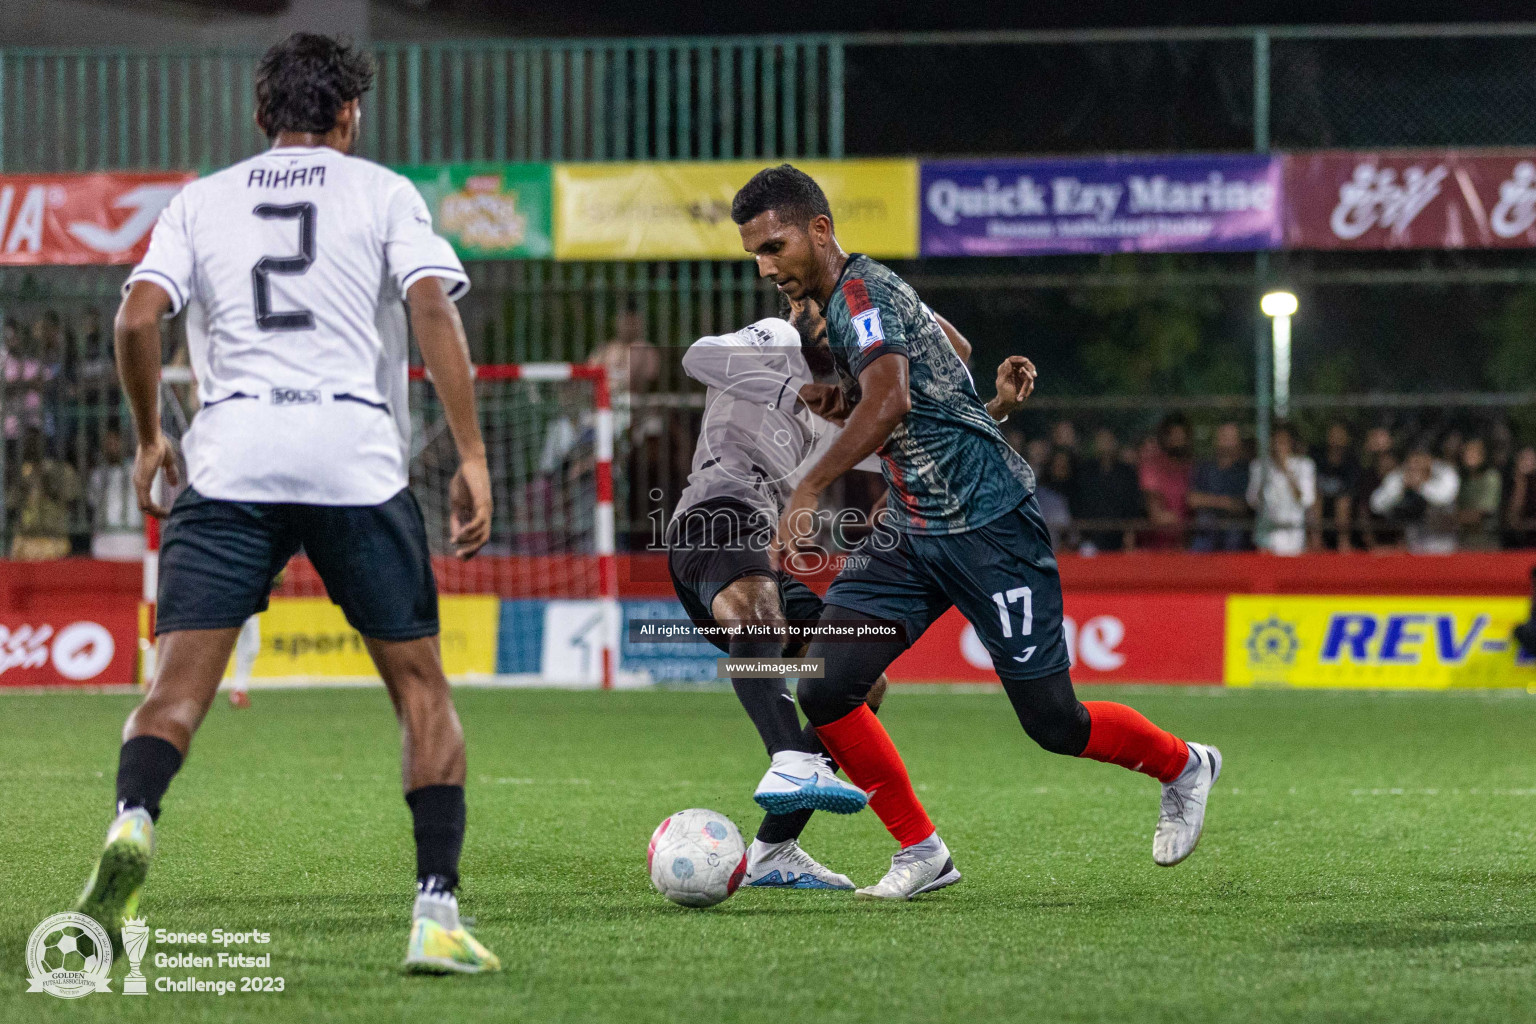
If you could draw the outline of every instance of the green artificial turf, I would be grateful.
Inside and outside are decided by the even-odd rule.
[[[24,991],[23,945],[39,920],[70,905],[96,854],[111,806],[119,729],[133,697],[78,694],[0,696],[0,817],[6,883],[0,901],[0,1020],[565,1021],[943,1022],[950,1021],[1536,1021],[1536,699],[1504,693],[1395,694],[1099,687],[1093,698],[1126,700],[1177,733],[1220,745],[1227,759],[1200,850],[1183,866],[1160,870],[1150,860],[1157,784],[1118,768],[1046,755],[1027,742],[1000,693],[895,689],[881,713],[965,878],[958,886],[905,905],[862,904],[845,893],[743,891],[712,911],[676,909],[651,890],[643,862],[650,831],[669,812],[696,805],[729,813],[749,836],[759,819],[749,795],[766,762],[750,725],[728,692],[456,691],[468,736],[470,828],[463,865],[463,911],[507,967],[500,976],[419,978],[400,975],[414,874],[409,816],[398,791],[398,734],[380,690],[257,691],[249,712],[217,704],[165,803],[156,861],[142,907],[151,928],[270,931],[270,971],[158,970],[145,958],[148,977],[282,975],[283,994],[151,994],[140,999],[97,993],[71,1003]],[[865,885],[882,875],[893,845],[868,811],[853,817],[816,816],[804,839],[811,853]]]

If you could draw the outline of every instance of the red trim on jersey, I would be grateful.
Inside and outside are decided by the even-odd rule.
[[[872,308],[873,304],[869,298],[865,284],[862,279],[851,279],[842,284],[842,290],[851,315],[855,315]]]

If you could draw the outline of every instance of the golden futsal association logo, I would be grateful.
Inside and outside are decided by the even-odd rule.
[[[44,992],[63,999],[74,999],[96,992],[110,992],[110,972],[113,959],[112,945],[107,931],[90,916],[74,912],[65,912],[48,917],[31,933],[26,950],[26,964],[29,971],[28,992]]]

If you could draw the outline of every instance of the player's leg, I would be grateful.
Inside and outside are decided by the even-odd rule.
[[[799,840],[813,813],[812,807],[799,810],[765,814],[753,842],[749,845],[747,869],[743,884],[756,887],[853,890],[854,884],[847,876],[832,871],[819,863],[800,846]],[[801,627],[817,623],[824,608],[821,598],[793,576],[781,573],[778,579],[779,601],[789,622]],[[831,772],[839,770],[809,722],[799,728],[799,739],[795,748],[824,760]],[[809,644],[792,637],[781,652],[785,658],[804,658]],[[885,683],[883,675],[870,694],[871,709],[877,709],[884,694]]]
[[[440,659],[437,595],[421,512],[407,489],[377,507],[306,507],[301,511],[303,544],[330,595],[342,608],[350,624],[361,633],[392,701],[402,733],[402,779],[417,848],[417,893],[405,967],[410,970],[433,973],[499,971],[500,960],[475,939],[460,923],[456,893],[466,820],[464,738]]]
[[[675,591],[691,619],[701,627],[718,626],[731,630],[726,638],[710,633],[713,643],[733,659],[756,660],[783,658],[788,640],[785,599],[779,574],[770,566],[766,550],[768,535],[759,522],[761,514],[736,501],[718,501],[685,509],[671,524],[668,563]],[[742,675],[731,679],[734,691],[758,731],[772,762],[754,797],[769,813],[782,814],[817,808],[848,814],[862,809],[867,799],[862,791],[838,779],[818,753],[802,750],[802,726],[784,679]]]
[[[127,718],[119,758],[116,811],[102,854],[78,901],[78,909],[99,921],[117,941],[122,919],[134,913],[152,855],[160,804],[214,698],[242,622],[267,604],[267,585],[275,568],[287,559],[296,543],[286,536],[281,522],[261,507],[206,499],[189,488],[178,498],[166,526],[160,560],[157,630],[159,637],[157,672],[143,701]]]
[[[948,599],[934,588],[922,565],[914,559],[909,538],[881,529],[872,534],[849,559],[829,591],[821,625],[837,632],[812,641],[809,657],[824,660],[824,676],[819,679],[801,678],[798,689],[802,710],[817,729],[818,735],[850,779],[871,794],[870,806],[902,848],[892,859],[892,868],[878,885],[859,890],[860,896],[904,899],[957,882],[961,877],[912,786],[905,765],[890,738],[869,705],[869,697],[888,665],[949,607]]]
[[[1062,590],[1047,530],[1031,500],[1016,511],[972,532],[925,541],[933,550],[928,560],[989,653],[1011,703],[1026,733],[1048,752],[1112,763],[1151,776],[1163,784],[1162,807],[1154,838],[1154,860],[1164,866],[1177,863],[1192,853],[1203,826],[1205,801],[1221,769],[1221,754],[1215,748],[1182,740],[1124,704],[1106,701],[1078,702],[1071,682],[1063,622]]]
[[[251,616],[241,627],[235,647],[235,664],[230,693],[230,703],[237,708],[249,708],[248,690],[254,663],[260,651],[260,621],[258,616]]]
[[[765,573],[743,576],[728,584],[715,595],[710,605],[714,622],[738,629],[728,640],[727,653],[731,659],[776,659],[782,657],[787,639],[787,626],[777,582],[772,576]],[[731,678],[733,690],[758,732],[770,757],[800,750],[802,728],[794,702],[783,679],[741,676]]]

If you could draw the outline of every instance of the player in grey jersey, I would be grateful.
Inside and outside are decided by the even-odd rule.
[[[826,324],[813,304],[794,304],[786,319],[766,318],[729,335],[701,338],[684,354],[683,370],[708,388],[706,406],[687,487],[681,495],[668,532],[669,567],[677,595],[696,625],[713,629],[709,639],[733,658],[753,659],[801,656],[806,644],[791,638],[790,624],[808,625],[820,618],[822,600],[794,576],[770,567],[766,548],[781,509],[805,469],[835,437],[850,407],[830,365],[816,367]],[[852,889],[853,882],[817,863],[797,845],[814,808],[849,814],[865,806],[865,793],[839,779],[812,727],[803,726],[783,678],[732,678],[734,690],[759,732],[772,761],[753,798],[768,812],[750,849],[744,885],[810,889]],[[1001,419],[1028,395],[1035,371],[1026,358],[1014,356],[999,368],[999,396],[990,408]],[[936,317],[963,362],[971,346],[951,325]],[[871,692],[867,703],[877,709],[884,692],[883,677]],[[878,462],[873,458],[856,468],[878,473]]]

